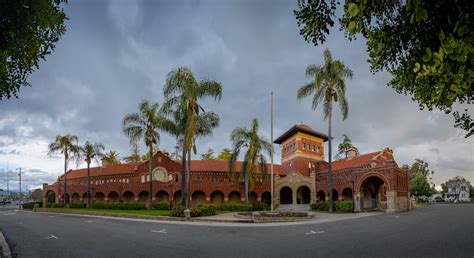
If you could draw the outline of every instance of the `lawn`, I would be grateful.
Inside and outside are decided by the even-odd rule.
[[[94,213],[98,212],[103,213],[126,214],[148,215],[155,216],[169,216],[171,211],[167,210],[120,210],[98,209],[92,209],[70,208],[48,208],[48,209],[56,211],[76,213]]]

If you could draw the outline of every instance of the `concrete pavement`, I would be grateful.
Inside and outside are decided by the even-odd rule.
[[[474,205],[434,205],[427,207],[420,207],[408,213],[387,214],[319,223],[309,223],[294,225],[248,226],[226,226],[199,224],[194,225],[140,220],[114,219],[110,218],[24,212],[0,209],[0,229],[12,245],[12,252],[20,257],[324,257],[474,257],[474,223]]]

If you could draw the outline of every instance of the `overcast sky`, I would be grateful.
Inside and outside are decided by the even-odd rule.
[[[435,172],[434,183],[439,184],[458,174],[474,182],[474,137],[465,140],[463,131],[453,128],[453,117],[438,111],[421,111],[409,96],[400,95],[386,85],[391,76],[384,72],[371,74],[364,40],[348,41],[336,27],[324,45],[316,47],[304,41],[300,35],[293,13],[297,1],[215,1],[189,1],[185,4],[178,4],[172,1],[71,1],[65,6],[67,31],[54,52],[29,79],[32,87],[22,88],[18,99],[2,100],[0,106],[0,188],[6,188],[6,168],[8,160],[10,171],[10,189],[18,189],[18,176],[12,170],[21,166],[26,172],[23,176],[23,185],[29,188],[41,186],[43,182],[52,183],[63,171],[63,161],[60,156],[48,157],[47,146],[57,134],[73,134],[79,136],[81,144],[87,141],[99,141],[109,149],[116,150],[123,157],[130,152],[128,140],[121,132],[121,120],[125,114],[136,111],[140,99],[163,103],[162,88],[167,73],[178,66],[190,66],[198,79],[210,78],[222,82],[224,95],[219,103],[209,99],[201,103],[207,110],[217,112],[221,118],[221,124],[212,137],[197,140],[198,153],[203,153],[210,147],[217,152],[230,145],[229,134],[236,126],[248,126],[252,118],[258,117],[262,134],[270,139],[270,91],[274,92],[275,108],[274,126],[275,138],[295,124],[303,122],[319,131],[327,133],[327,123],[323,121],[321,109],[311,111],[310,100],[296,101],[296,90],[308,80],[304,73],[306,66],[312,63],[321,65],[323,49],[329,48],[335,58],[341,60],[354,71],[354,78],[347,82],[347,96],[350,105],[349,118],[342,122],[339,108],[335,109],[333,131],[336,146],[341,140],[343,132],[347,134],[362,153],[380,150],[385,147],[392,148],[398,164],[412,164],[415,158],[425,159]],[[175,144],[174,138],[162,133],[160,148],[172,151]],[[277,147],[275,162],[280,162],[280,151]]]

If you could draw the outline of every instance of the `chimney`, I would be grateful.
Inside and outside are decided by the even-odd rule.
[[[349,158],[357,156],[357,154],[356,149],[352,147],[351,149],[350,147],[350,149],[346,151],[346,157]]]

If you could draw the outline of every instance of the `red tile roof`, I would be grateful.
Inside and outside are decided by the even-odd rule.
[[[295,125],[280,136],[273,142],[279,144],[280,144],[290,137],[298,132],[300,132],[308,134],[316,137],[321,138],[325,141],[329,140],[328,139],[328,136],[311,128],[310,126],[303,124],[299,124],[301,125]]]
[[[191,163],[191,171],[208,172],[227,172],[229,167],[229,165],[228,161],[222,160],[192,160]],[[234,170],[236,172],[240,172],[242,167],[242,161],[237,161],[235,165]],[[274,173],[279,173],[281,170],[281,165],[277,164],[274,164]],[[270,164],[267,164],[267,173],[270,173]]]
[[[122,174],[132,173],[138,165],[142,164],[140,163],[129,163],[125,164],[111,165],[99,167],[94,167],[90,168],[90,175],[93,176],[109,175]],[[67,179],[72,179],[86,177],[87,175],[87,168],[82,168],[84,169],[69,170],[67,173]],[[59,179],[63,179],[64,175],[62,175]]]
[[[347,158],[335,161],[332,164],[332,170],[336,170],[348,168],[352,167],[356,167],[370,164],[373,160],[383,156],[386,160],[394,161],[393,157],[388,148],[385,149],[381,151],[378,151],[364,154],[357,156]],[[327,168],[322,170],[318,172],[327,172]]]

